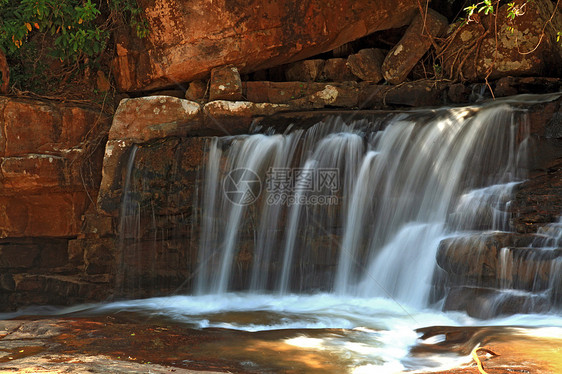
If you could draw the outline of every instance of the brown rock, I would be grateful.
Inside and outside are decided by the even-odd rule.
[[[337,82],[352,81],[356,80],[356,78],[351,71],[347,64],[347,60],[343,58],[335,58],[326,60],[323,68],[319,78],[322,81]]]
[[[105,214],[117,216],[119,212],[127,170],[131,157],[133,142],[129,140],[108,140],[105,150],[105,155],[103,161],[102,177],[96,207]]]
[[[211,71],[210,87],[209,92],[209,98],[211,101],[216,100],[230,100],[234,101],[242,99],[242,85],[240,75],[237,68],[234,66],[224,66],[222,67],[216,68]]]
[[[540,294],[523,294],[503,293],[498,290],[486,288],[468,287],[454,287],[450,291],[446,298],[443,310],[459,310],[466,311],[468,315],[476,318],[485,319],[496,317],[502,315],[508,315],[520,313],[547,313],[551,307],[551,303],[545,295]]]
[[[59,142],[60,130],[59,125],[61,121],[60,115],[53,106],[48,103],[37,101],[9,100],[4,107],[3,118],[4,126],[5,142],[4,156],[16,156],[31,153],[40,153],[44,151],[52,150],[54,145]]]
[[[97,89],[101,92],[106,92],[110,90],[111,89],[111,85],[109,81],[105,75],[103,71],[99,70],[97,72],[96,79],[96,83]]]
[[[523,14],[512,19],[507,16],[509,11],[507,3],[500,7],[496,18],[492,16],[482,16],[480,23],[472,22],[466,25],[458,24],[449,31],[451,36],[454,31],[455,37],[446,50],[443,66],[446,72],[454,78],[459,77],[470,80],[494,79],[509,75],[514,76],[534,75],[539,76],[547,74],[558,76],[560,63],[562,63],[562,46],[556,42],[556,30],[560,30],[562,26],[562,12],[554,12],[554,4],[549,1],[543,1],[525,2],[517,0],[514,6],[520,6],[524,3],[524,10]],[[544,27],[544,25],[551,23],[554,27]]]
[[[427,51],[431,45],[431,37],[439,37],[446,29],[448,22],[446,18],[432,9],[428,9],[427,15],[423,16],[418,14],[416,16],[400,41],[387,55],[382,66],[383,76],[389,83],[398,84],[406,80],[407,76],[419,60]]]
[[[183,99],[185,98],[185,92],[181,90],[177,89],[171,89],[169,90],[162,90],[156,91],[151,94],[151,96],[168,96]]]
[[[511,96],[511,95],[528,93],[535,94],[541,94],[547,92],[558,92],[562,90],[562,79],[558,78],[536,77],[515,77],[509,76],[500,78],[496,83],[493,91],[496,97]]]
[[[377,83],[383,78],[381,67],[385,58],[384,52],[380,49],[370,48],[372,49],[365,49],[361,50],[356,54],[349,56],[347,63],[352,73],[359,78],[366,81]]]
[[[184,136],[191,131],[199,129],[201,124],[200,115],[200,107],[197,103],[168,96],[151,96],[134,99],[126,99],[122,100],[115,114],[109,134],[109,140],[126,140],[140,143],[153,139],[171,136]]]
[[[289,81],[313,82],[319,79],[325,63],[325,61],[320,59],[315,59],[313,60],[306,60],[297,62],[289,65],[289,66],[285,73],[286,79]]]
[[[185,97],[187,100],[194,101],[200,103],[204,102],[207,95],[207,82],[200,80],[195,80],[189,84],[188,90],[186,92]]]
[[[446,85],[438,82],[426,81],[418,81],[393,87],[385,92],[384,101],[386,105],[396,105],[417,107],[422,106],[436,106],[440,105],[444,102],[443,98]]]
[[[243,101],[225,101],[221,100],[210,102],[204,106],[205,118],[205,127],[210,130],[220,134],[229,135],[248,133],[250,127],[255,117],[268,116],[278,112],[287,111],[292,108],[288,105],[284,104],[262,103],[255,103]]]
[[[98,145],[107,134],[109,121],[106,115],[89,108],[47,101],[3,98],[0,102],[0,166],[0,237],[50,236],[55,237],[67,237],[79,234],[81,216],[90,202],[99,182],[102,154]]]
[[[77,236],[80,231],[82,215],[90,201],[86,191],[76,192],[51,192],[47,190],[40,194],[7,196],[0,196],[0,238],[13,237],[30,237],[34,236],[61,237]]]
[[[326,84],[323,89],[316,92],[309,96],[292,101],[291,104],[296,109],[314,109],[328,107],[337,107],[350,108],[358,106],[359,94],[359,90],[357,86],[351,85],[334,85]]]
[[[22,157],[7,157],[2,159],[0,166],[3,175],[2,182],[4,188],[10,188],[22,190],[54,187],[65,184],[63,174],[65,167],[65,159],[59,156],[49,155],[36,155],[32,154]]]
[[[200,0],[185,2],[166,0],[157,2],[142,0],[140,4],[149,25],[148,36],[145,40],[135,40],[129,35],[117,35],[116,57],[112,63],[119,89],[123,91],[147,90],[208,77],[212,68],[231,64],[239,67],[242,74],[305,59],[333,49],[345,43],[362,37],[376,31],[399,27],[409,23],[417,9],[417,4],[414,0],[382,1],[368,1],[350,0],[334,3],[317,0],[306,2],[290,0],[277,0],[269,2],[253,1],[242,3],[221,1],[212,3]]]
[[[453,103],[458,103],[456,104],[464,103],[468,103],[470,94],[470,89],[461,83],[457,83],[450,86],[447,93],[449,100]]]

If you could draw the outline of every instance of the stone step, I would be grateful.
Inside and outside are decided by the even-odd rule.
[[[471,316],[476,318],[487,319],[496,317],[502,315],[508,315],[520,313],[545,313],[549,311],[553,308],[553,304],[551,300],[551,295],[547,292],[537,293],[515,290],[500,290],[491,288],[477,287],[466,287],[454,287],[450,289],[444,303],[443,310],[452,310],[465,311]]]
[[[531,246],[538,240],[535,235],[518,234],[495,232],[491,233],[476,234],[445,239],[440,244],[437,255],[437,262],[440,267],[447,272],[450,284],[454,286],[479,286],[503,288],[512,288],[521,290],[536,291],[544,290],[562,283],[558,274],[562,264],[562,248],[536,248]]]

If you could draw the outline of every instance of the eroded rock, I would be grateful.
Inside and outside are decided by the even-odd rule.
[[[134,99],[126,99],[122,100],[114,116],[112,125],[109,134],[109,140],[124,140],[138,143],[169,136],[186,136],[192,131],[200,129],[202,124],[200,105],[195,102],[168,96],[150,96]]]

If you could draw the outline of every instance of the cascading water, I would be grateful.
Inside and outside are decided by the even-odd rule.
[[[473,340],[471,333],[491,325],[500,326],[501,338],[544,333],[559,337],[562,326],[559,308],[562,303],[562,221],[542,227],[537,235],[511,233],[510,208],[526,174],[529,142],[525,104],[554,100],[549,96],[533,96],[494,102],[473,107],[418,110],[401,113],[355,113],[349,118],[333,115],[308,128],[289,127],[283,134],[268,130],[261,134],[206,139],[205,170],[190,150],[204,143],[180,138],[133,147],[126,170],[121,217],[121,265],[117,284],[129,297],[146,297],[143,287],[175,292],[175,296],[123,301],[63,310],[59,313],[138,313],[145,321],[161,320],[197,329],[212,327],[215,343],[202,342],[205,359],[227,356],[238,363],[237,372],[313,372],[394,373],[446,369],[472,360],[468,353],[485,338]],[[420,339],[417,329],[433,326],[459,326],[450,343],[446,334]],[[200,180],[196,207],[191,206],[194,197],[184,191],[186,182]],[[469,292],[464,305],[448,308],[459,290]],[[179,295],[177,284],[190,284],[192,276],[196,282],[190,295]],[[169,284],[162,288],[160,274],[169,275]],[[232,330],[253,331],[257,334],[232,335]],[[523,312],[536,314],[500,316]],[[196,368],[215,368],[197,364]]]
[[[377,118],[345,121],[339,117],[333,117],[306,130],[297,130],[285,135],[256,135],[213,139],[209,146],[205,193],[202,209],[204,219],[199,259],[201,268],[197,289],[199,293],[221,293],[234,290],[289,292],[322,290],[346,295],[391,297],[414,306],[426,306],[433,276],[437,248],[442,237],[463,229],[506,229],[508,225],[506,206],[512,187],[524,177],[527,126],[524,112],[504,104],[470,108],[458,108],[382,116]],[[249,201],[234,201],[225,189],[232,187],[242,196],[253,196]],[[244,266],[244,256],[253,258],[248,268]],[[235,170],[245,170],[247,175],[232,175]],[[331,172],[333,186],[326,185]],[[233,177],[238,179],[229,185],[225,184]]]

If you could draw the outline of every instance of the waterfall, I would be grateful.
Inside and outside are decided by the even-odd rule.
[[[245,290],[253,292],[271,291],[280,293],[325,291],[358,296],[386,296],[418,306],[427,304],[439,241],[461,230],[507,230],[509,226],[507,208],[513,187],[525,177],[527,137],[526,113],[504,102],[486,106],[414,111],[400,114],[384,113],[348,119],[333,115],[307,129],[295,129],[284,134],[232,136],[212,139],[208,145],[204,192],[201,204],[202,226],[200,237],[199,268],[196,290],[200,294]]]

